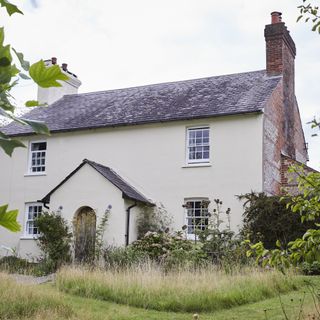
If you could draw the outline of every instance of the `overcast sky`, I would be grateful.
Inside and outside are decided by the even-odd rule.
[[[24,16],[15,15],[8,19],[1,13],[7,41],[19,51],[23,52],[28,60],[34,62],[42,58],[47,59],[54,56],[58,58],[58,63],[68,63],[68,69],[77,75],[82,82],[79,92],[96,91],[155,83],[196,78],[265,69],[265,42],[263,34],[264,26],[270,23],[270,12],[280,10],[297,47],[296,70],[296,94],[298,101],[306,138],[309,143],[310,166],[320,170],[320,136],[311,138],[312,131],[307,123],[316,115],[320,116],[319,86],[320,72],[320,35],[310,31],[311,25],[295,22],[299,12],[296,7],[303,0],[270,0],[266,1],[248,0],[103,0],[37,0],[14,1],[24,12]],[[36,88],[27,81],[23,81],[16,92],[17,103],[36,98]]]

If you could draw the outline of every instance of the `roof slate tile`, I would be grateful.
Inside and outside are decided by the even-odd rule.
[[[36,108],[23,117],[35,120],[44,121],[52,132],[79,130],[103,127],[119,126],[192,119],[244,113],[261,112],[267,100],[280,81],[281,77],[267,77],[265,70],[258,71],[175,82],[165,83],[130,88],[79,94],[67,95],[46,108]],[[12,123],[1,129],[7,134],[12,136],[33,134],[31,128],[16,123]]]

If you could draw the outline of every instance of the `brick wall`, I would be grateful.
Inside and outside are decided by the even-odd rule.
[[[277,76],[281,77],[279,84],[267,102],[264,111],[263,171],[264,181],[263,190],[269,194],[280,194],[284,183],[283,176],[285,169],[285,164],[282,160],[282,153],[294,161],[298,161],[305,164],[308,159],[304,135],[301,122],[298,106],[295,95],[295,80],[294,61],[296,52],[295,45],[284,23],[281,22],[265,26],[267,69],[267,76]]]
[[[302,166],[303,168],[304,173],[307,174],[313,172],[317,172],[317,171],[307,166],[299,161],[293,159],[285,155],[281,155],[281,184],[282,188],[281,193],[289,193],[293,195],[300,193],[297,187],[297,174],[295,173],[289,173],[288,170],[291,166]]]

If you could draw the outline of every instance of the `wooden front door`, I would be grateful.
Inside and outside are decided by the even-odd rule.
[[[96,225],[96,215],[93,209],[89,207],[81,207],[76,213],[74,219],[74,225],[75,247],[75,260],[80,263],[89,263],[93,262],[95,253],[95,247]]]

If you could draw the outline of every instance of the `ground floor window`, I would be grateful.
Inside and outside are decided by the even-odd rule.
[[[208,227],[209,221],[209,216],[208,207],[209,203],[208,199],[189,199],[185,201],[186,217],[186,221],[187,231],[188,237],[193,237],[196,235],[196,231],[199,230],[199,231],[204,230]]]
[[[26,213],[25,226],[25,230],[26,236],[30,236],[31,237],[39,235],[39,231],[35,221],[35,219],[41,215],[42,209],[42,205],[38,203],[29,203],[27,204],[26,205]]]

